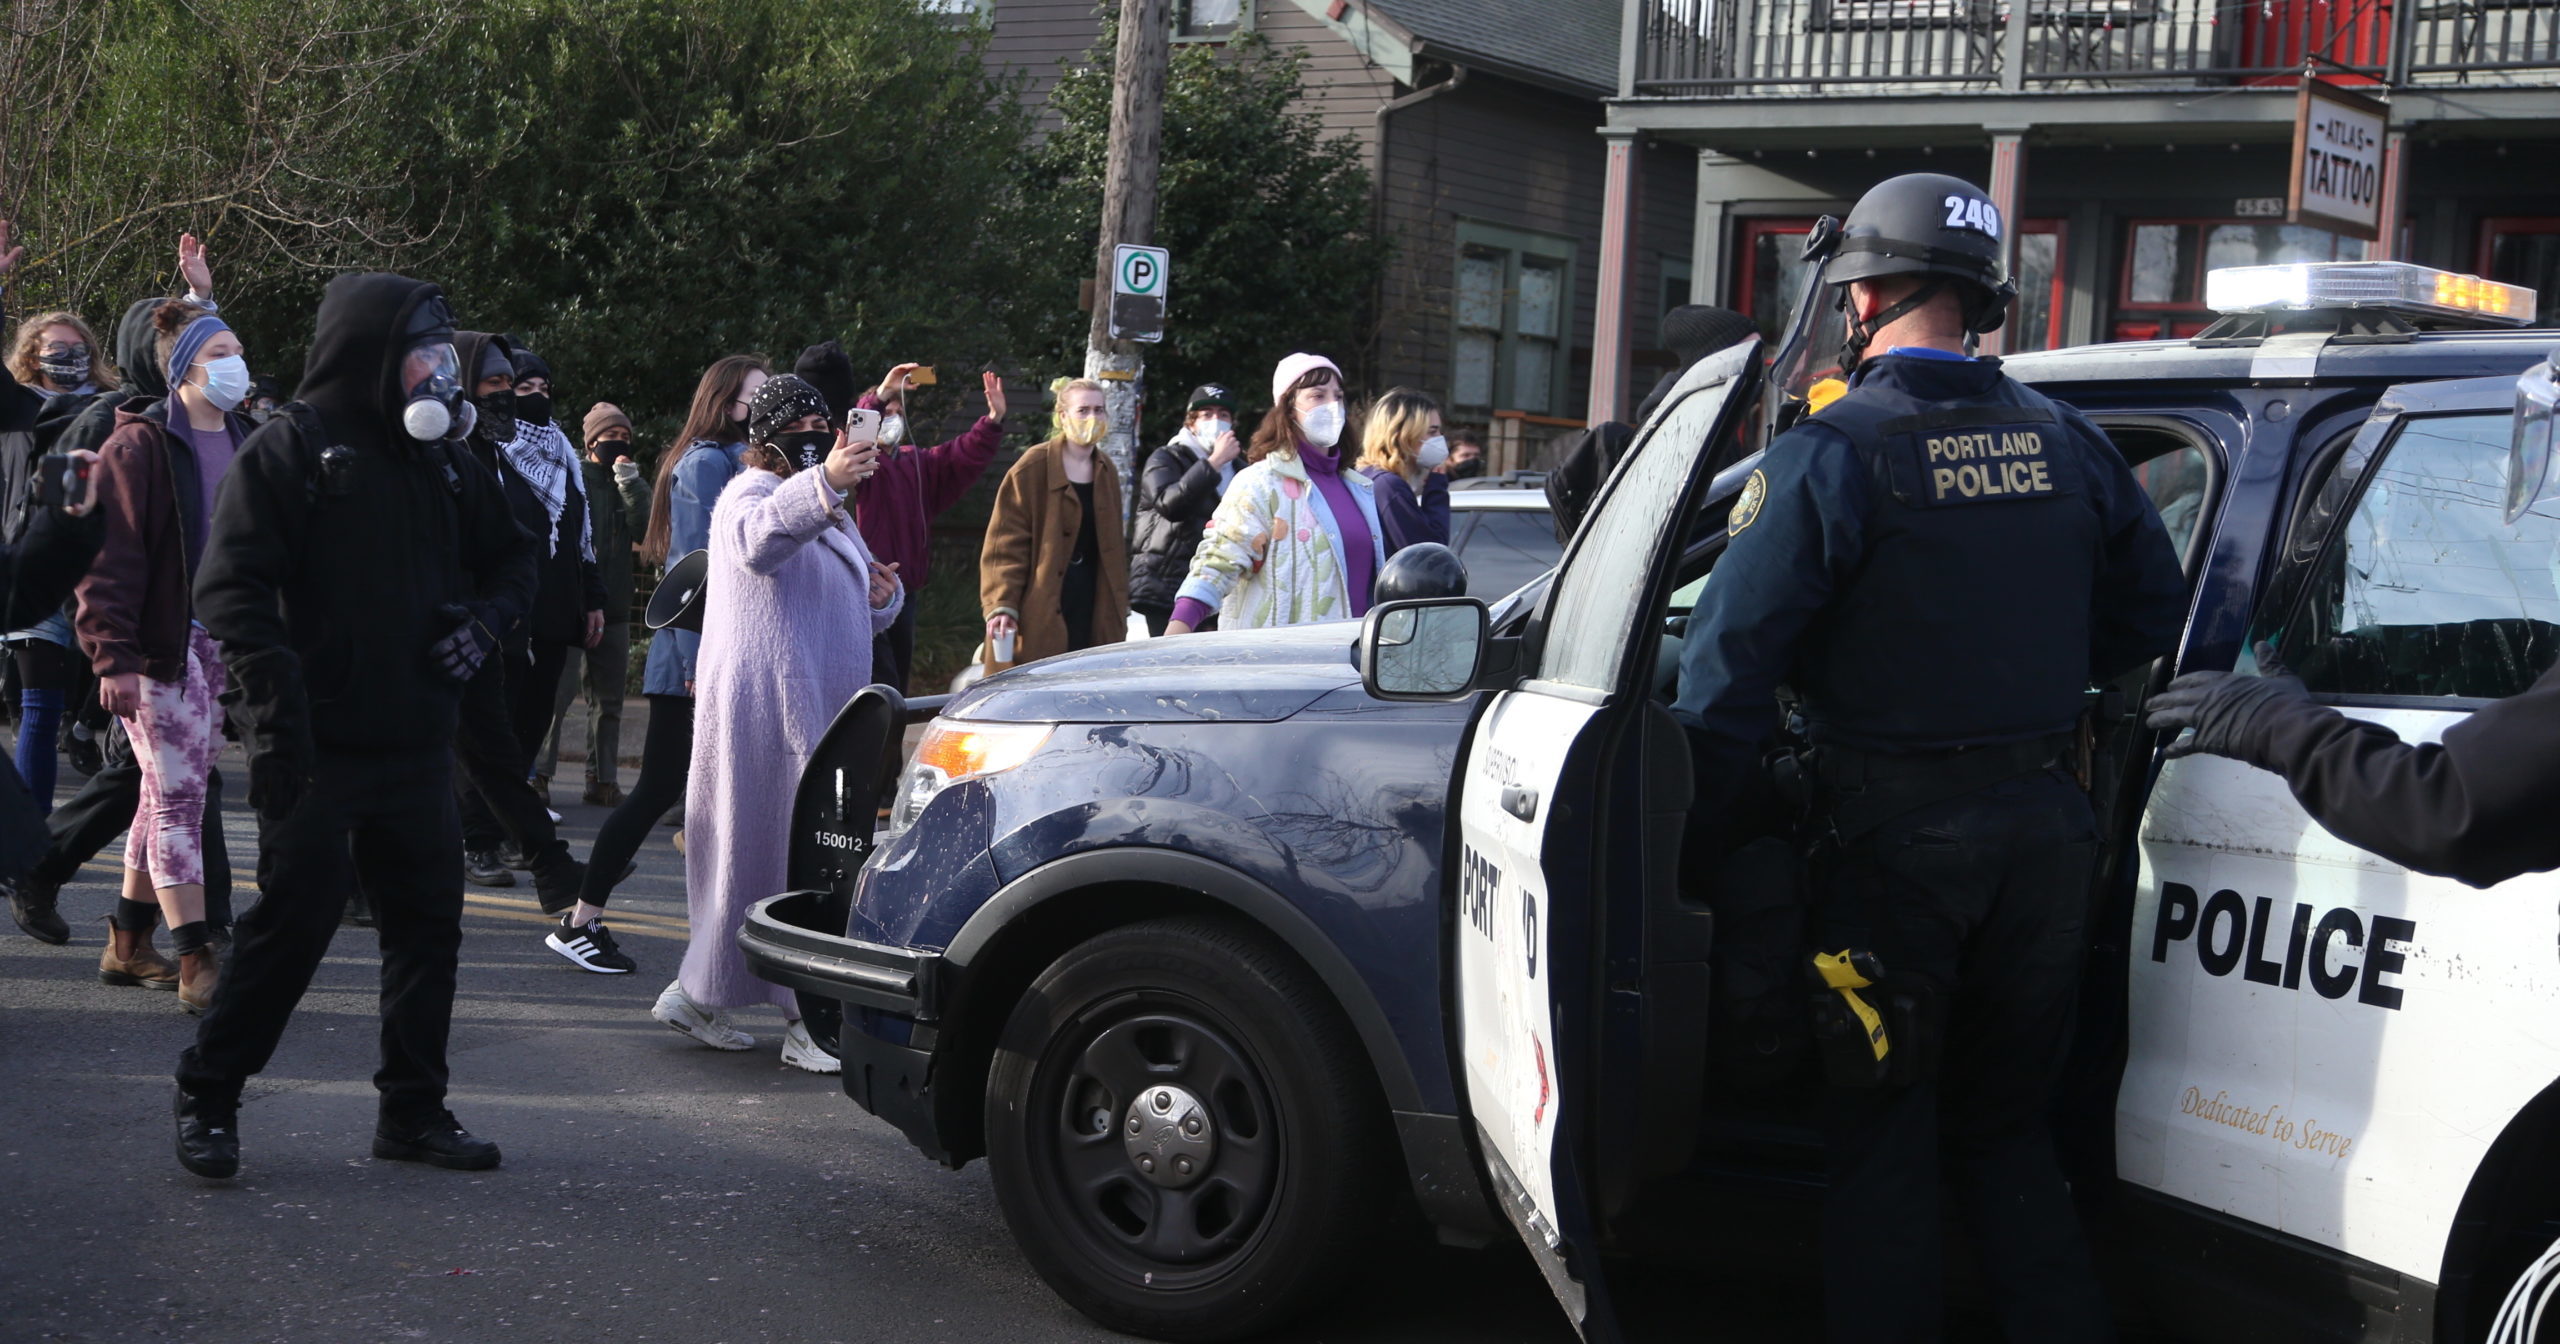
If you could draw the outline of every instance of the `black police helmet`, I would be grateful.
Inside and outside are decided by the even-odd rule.
[[[1426,542],[1407,546],[1390,558],[1373,584],[1373,601],[1380,604],[1391,601],[1464,596],[1467,590],[1467,570],[1457,554],[1446,545]]]
[[[1969,284],[1981,291],[1967,307],[1981,318],[1972,327],[1981,333],[1996,329],[2010,292],[2003,263],[2006,222],[1986,192],[1962,179],[1945,174],[1917,173],[1892,177],[1870,189],[1849,213],[1836,252],[1825,269],[1825,281],[1835,284],[1893,276],[1942,276]]]

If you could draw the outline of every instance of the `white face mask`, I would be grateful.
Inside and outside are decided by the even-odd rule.
[[[1438,468],[1448,459],[1449,449],[1445,435],[1432,435],[1421,442],[1416,451],[1416,460],[1419,466],[1426,471]]]
[[[1214,449],[1219,439],[1233,430],[1232,422],[1224,419],[1210,419],[1199,422],[1194,431],[1195,437],[1199,446],[1205,449]]]
[[[1338,441],[1344,425],[1345,416],[1341,403],[1324,403],[1302,416],[1301,429],[1307,442],[1316,448],[1329,449]]]
[[[896,445],[902,441],[906,430],[906,423],[902,415],[895,413],[890,413],[882,420],[877,441],[884,448]]]
[[[201,389],[207,401],[220,410],[228,412],[244,401],[251,389],[251,373],[243,357],[234,354],[205,362],[199,366],[205,371],[205,380]]]

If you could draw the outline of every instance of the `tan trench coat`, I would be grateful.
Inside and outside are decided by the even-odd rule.
[[[1069,651],[1069,641],[1062,611],[1063,577],[1078,543],[1082,519],[1077,494],[1066,473],[1063,440],[1054,439],[1028,449],[1002,480],[982,547],[980,566],[982,618],[1013,614],[1019,626],[1013,663],[996,663],[987,648],[989,672]],[[1128,607],[1128,555],[1122,523],[1121,484],[1108,459],[1097,453],[1094,491],[1101,569],[1097,583],[1092,638],[1094,645],[1120,642],[1125,635]]]

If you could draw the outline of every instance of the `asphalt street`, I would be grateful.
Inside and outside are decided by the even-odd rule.
[[[582,973],[547,949],[529,887],[471,891],[452,1046],[453,1108],[467,1126],[504,1146],[502,1169],[468,1175],[370,1159],[377,953],[367,930],[344,929],[267,1073],[253,1082],[242,1116],[244,1172],[228,1185],[188,1177],[171,1156],[170,1067],[193,1028],[171,993],[103,987],[94,973],[122,846],[113,846],[62,899],[75,941],[50,948],[0,924],[0,1222],[9,1243],[0,1283],[0,1341],[521,1341],[613,1339],[693,1342],[1006,1340],[1009,1344],[1112,1339],[1054,1298],[1015,1252],[980,1163],[955,1173],[934,1165],[844,1097],[835,1081],[780,1066],[778,1017],[747,1021],[760,1047],[735,1055],[703,1049],[646,1016],[684,947],[683,863],[662,826],[616,899],[614,925],[642,969],[622,978]],[[1570,1341],[1573,1336],[1524,1254],[1407,1246],[1280,1339],[1308,1341]],[[1746,1287],[1696,1318],[1725,1339],[1803,1339],[1810,1329],[1802,1296]],[[234,784],[227,825],[244,908],[254,894],[254,831]],[[555,797],[582,857],[603,815],[564,784]]]

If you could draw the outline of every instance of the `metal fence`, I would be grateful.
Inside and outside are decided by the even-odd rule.
[[[2560,84],[2560,0],[1987,0],[1650,0],[1638,44],[1637,93],[1688,96],[1815,94],[1827,92],[2190,86],[2228,87],[2289,81],[2308,61],[2392,83]]]

